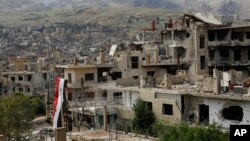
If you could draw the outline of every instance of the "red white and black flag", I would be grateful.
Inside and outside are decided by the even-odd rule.
[[[53,129],[55,129],[62,126],[61,123],[62,125],[61,117],[62,115],[61,114],[62,110],[61,109],[63,108],[65,101],[66,103],[65,92],[66,80],[59,78],[57,78],[56,81],[56,89],[54,101],[53,114]]]

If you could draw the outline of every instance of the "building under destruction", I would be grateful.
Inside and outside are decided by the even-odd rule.
[[[193,124],[200,124],[205,125],[216,123],[228,129],[230,124],[249,124],[250,114],[250,100],[249,91],[250,81],[249,77],[250,53],[250,23],[241,23],[223,24],[212,15],[208,13],[196,13],[194,14],[184,14],[182,20],[173,22],[172,20],[165,24],[165,29],[156,29],[153,22],[152,29],[140,31],[138,37],[138,41],[129,43],[121,43],[116,45],[112,45],[108,50],[99,50],[99,56],[95,57],[88,56],[80,64],[76,59],[74,64],[62,65],[56,66],[58,72],[61,72],[63,77],[68,80],[67,91],[67,96],[69,103],[69,117],[74,121],[69,123],[74,129],[84,127],[83,126],[96,129],[109,126],[112,129],[129,129],[131,120],[133,116],[133,112],[132,108],[137,98],[141,98],[153,112],[157,119],[173,123],[183,121]]]

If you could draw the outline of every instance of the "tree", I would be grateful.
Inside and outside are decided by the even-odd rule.
[[[30,131],[32,127],[32,121],[34,117],[35,108],[33,104],[32,99],[22,94],[16,94],[12,97],[5,97],[0,99],[0,134],[2,134],[9,138],[13,138],[17,141],[26,136],[29,135]]]
[[[45,115],[46,112],[45,107],[45,103],[41,98],[35,97],[37,98],[33,98],[32,101],[34,112],[35,115]]]
[[[153,123],[154,123],[155,119],[153,112],[149,108],[147,104],[142,100],[141,99],[137,99],[135,104],[133,105],[134,117],[132,120],[132,128],[135,132],[140,133],[146,133],[150,132],[150,128]]]
[[[166,127],[159,129],[161,130],[158,135],[160,137],[160,141],[227,141],[229,140],[229,136],[228,133],[224,133],[221,131],[219,126],[215,125],[211,125],[205,128],[206,127],[190,127],[185,123],[180,123],[182,124],[170,125],[162,125]]]

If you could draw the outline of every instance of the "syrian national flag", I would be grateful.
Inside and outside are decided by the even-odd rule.
[[[54,101],[53,114],[53,129],[55,129],[62,126],[61,123],[62,122],[61,119],[61,110],[65,102],[65,92],[66,80],[59,78],[57,78],[56,81],[56,89]]]

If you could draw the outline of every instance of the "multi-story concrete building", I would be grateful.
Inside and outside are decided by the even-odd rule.
[[[250,107],[250,99],[248,89],[250,84],[249,79],[249,49],[248,34],[250,27],[237,24],[227,25],[223,25],[212,15],[208,13],[199,13],[195,14],[185,14],[182,21],[170,22],[166,24],[166,28],[160,31],[151,31],[161,36],[161,41],[141,41],[128,44],[115,45],[111,47],[109,55],[105,55],[104,51],[100,51],[100,57],[85,60],[83,64],[76,64],[56,67],[63,69],[64,78],[68,80],[68,86],[67,91],[70,102],[73,120],[79,120],[76,117],[84,115],[88,115],[87,122],[93,127],[97,128],[102,126],[103,110],[102,106],[108,106],[110,124],[116,122],[116,126],[124,128],[130,125],[129,122],[133,116],[132,108],[137,98],[141,98],[149,107],[154,113],[157,119],[174,123],[178,122],[185,121],[191,124],[208,124],[217,123],[228,129],[230,124],[249,124],[250,113],[248,110]]]
[[[34,72],[20,71],[16,72],[12,71],[14,72],[3,72],[2,75],[5,80],[5,83],[2,85],[5,86],[7,89],[7,94],[10,95],[18,92],[23,93],[29,96],[32,96],[36,94],[38,95],[42,93],[38,93],[47,89],[47,80],[48,79],[47,72]]]

